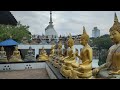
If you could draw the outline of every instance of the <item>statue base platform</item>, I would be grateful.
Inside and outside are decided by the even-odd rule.
[[[111,75],[109,74],[109,70],[105,69],[104,69],[102,70],[98,73],[98,74],[96,78],[109,79],[120,79],[120,75]]]
[[[31,56],[27,56],[24,60],[24,62],[35,61],[36,61],[36,58]]]
[[[59,69],[54,67],[51,63],[47,61],[46,63],[51,70],[53,72],[57,79],[67,79],[63,76],[61,75],[63,74],[61,74]]]
[[[0,59],[0,63],[2,63],[6,62],[7,64],[8,60],[6,59]]]
[[[24,59],[24,62],[35,62],[37,60],[33,59]]]

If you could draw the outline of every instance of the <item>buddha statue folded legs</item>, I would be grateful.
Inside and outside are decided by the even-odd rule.
[[[84,79],[88,79],[92,77],[92,67],[91,62],[87,61],[88,62],[84,62],[84,63],[79,65],[79,66],[76,67],[78,68],[74,68],[73,66],[72,73],[72,77],[69,78],[78,79],[80,78],[81,80],[82,78]]]

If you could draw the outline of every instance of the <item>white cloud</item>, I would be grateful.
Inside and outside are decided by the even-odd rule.
[[[58,35],[62,35],[70,33],[75,35],[76,34],[81,34],[83,26],[87,27],[86,28],[86,30],[91,37],[92,33],[92,29],[97,26],[101,31],[101,35],[110,33],[109,32],[109,28],[112,26],[114,18],[114,13],[115,11],[53,11],[53,22],[55,30],[58,32]],[[32,34],[40,34],[45,33],[45,29],[49,23],[49,11],[11,11],[11,12],[17,20],[17,21],[21,21],[21,23],[25,25],[29,25],[30,27],[30,29],[29,29]],[[119,19],[120,15],[120,11],[116,11],[118,17]]]

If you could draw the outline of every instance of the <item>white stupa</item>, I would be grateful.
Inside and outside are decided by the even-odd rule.
[[[49,40],[50,41],[52,40],[50,39],[58,40],[58,35],[54,28],[54,26],[52,20],[52,11],[50,11],[50,20],[49,24],[45,29],[45,36],[47,36]]]

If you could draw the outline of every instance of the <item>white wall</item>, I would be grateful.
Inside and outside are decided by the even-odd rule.
[[[18,45],[18,49],[29,49],[30,46],[33,48],[31,49],[35,49],[35,57],[38,53],[39,55],[39,49],[43,49],[41,48],[44,46],[45,49],[51,49],[51,46],[53,45],[22,45]],[[80,45],[74,45],[74,52],[76,47],[79,51],[80,53],[80,49],[83,47]],[[64,45],[61,47],[64,48]]]

